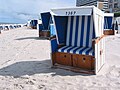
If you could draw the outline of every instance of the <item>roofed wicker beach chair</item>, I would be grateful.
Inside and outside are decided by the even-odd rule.
[[[104,13],[104,34],[107,35],[115,35],[117,31],[113,29],[115,28],[113,28],[114,14],[112,13]]]
[[[4,28],[4,30],[9,30],[9,26],[5,25]]]
[[[86,6],[82,7],[69,8],[59,9],[52,9],[51,12],[53,19],[54,24],[55,26],[56,34],[56,38],[52,39],[51,42],[51,52],[53,67],[60,68],[77,72],[89,74],[97,74],[105,62],[105,51],[104,44],[105,46],[104,39],[103,35],[104,36],[103,32],[104,26],[104,13],[100,10],[97,8],[93,6]]]
[[[30,27],[33,29],[37,29],[37,26],[38,20],[31,20],[30,23]]]
[[[120,33],[120,17],[116,17],[116,19],[114,19],[113,27],[113,31],[114,29],[119,35]]]
[[[55,31],[52,19],[50,12],[43,12],[45,13],[41,13],[41,16],[42,24],[39,24],[38,28],[39,26],[39,37],[42,37],[50,39],[51,38],[55,37],[56,33],[55,35]]]
[[[15,28],[11,25],[8,27],[11,29]]]
[[[0,26],[0,33],[1,35],[1,30],[3,30],[3,26]]]

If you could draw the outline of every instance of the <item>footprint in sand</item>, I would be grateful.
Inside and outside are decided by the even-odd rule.
[[[45,86],[46,85],[38,85],[38,89],[43,89]]]
[[[25,87],[23,85],[15,84],[14,83],[15,88],[23,89]]]
[[[26,84],[34,85],[34,82],[30,80],[31,81],[27,81]]]

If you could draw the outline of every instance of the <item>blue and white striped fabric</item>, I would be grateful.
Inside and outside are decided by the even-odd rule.
[[[95,38],[95,34],[94,30],[93,26],[94,28],[93,23],[93,18],[90,16],[69,16],[68,19],[67,35],[66,41],[66,45],[68,46],[72,46],[85,47],[92,47],[92,38]]]
[[[109,29],[107,30],[112,29],[112,18],[114,17],[104,17],[104,29],[106,30]]]
[[[66,46],[59,49],[58,52],[62,52],[78,54],[93,55],[94,55],[94,53],[92,49],[92,39],[95,38],[95,33],[93,21],[93,17],[91,16],[69,16],[68,19],[67,33],[66,38]]]
[[[75,54],[89,55],[90,55],[94,56],[94,52],[92,48],[93,47],[79,47],[69,46],[65,46],[63,47],[59,49],[58,48],[58,52],[70,53]]]

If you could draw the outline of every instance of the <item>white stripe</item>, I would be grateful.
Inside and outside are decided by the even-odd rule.
[[[71,20],[71,16],[68,17],[68,21],[67,32],[67,36],[66,45],[69,45],[69,41],[70,33],[70,26]]]
[[[87,28],[88,16],[85,16],[84,28],[84,32],[83,41],[83,47],[86,47],[86,40],[87,32]]]
[[[58,52],[61,52],[61,50],[69,46],[65,46],[63,47],[59,49],[58,48]]]
[[[82,16],[79,16],[79,20],[78,31],[78,37],[77,46],[81,46],[80,45],[81,36],[80,38],[81,35],[81,28],[82,20]]]
[[[86,54],[86,52],[91,48],[86,48],[82,53],[82,54]]]
[[[68,52],[66,51],[74,46],[71,46],[67,48],[63,51],[66,52]]]
[[[79,51],[83,49],[85,47],[82,47],[76,51],[76,54],[79,54]]]
[[[93,51],[93,48],[89,53],[89,55],[92,55]]]
[[[75,35],[76,29],[75,31],[76,27],[76,15],[74,18],[73,25],[72,38],[72,46],[75,46]]]
[[[74,50],[78,48],[79,47],[76,47],[72,49],[71,48],[70,53],[73,53]]]
[[[89,47],[92,47],[92,40],[93,28],[93,19],[91,15],[90,27],[90,31],[89,40]]]

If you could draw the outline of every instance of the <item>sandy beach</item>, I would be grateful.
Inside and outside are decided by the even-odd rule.
[[[101,70],[98,75],[84,75],[79,73],[75,73],[73,72],[60,69],[55,69],[51,68],[50,49],[50,41],[41,39],[38,36],[38,30],[30,29],[28,29],[24,27],[24,28],[13,29],[8,31],[2,31],[2,34],[0,34],[0,90],[120,90],[120,40],[120,36],[119,34],[114,36],[107,36],[106,39],[106,62],[102,69]]]

